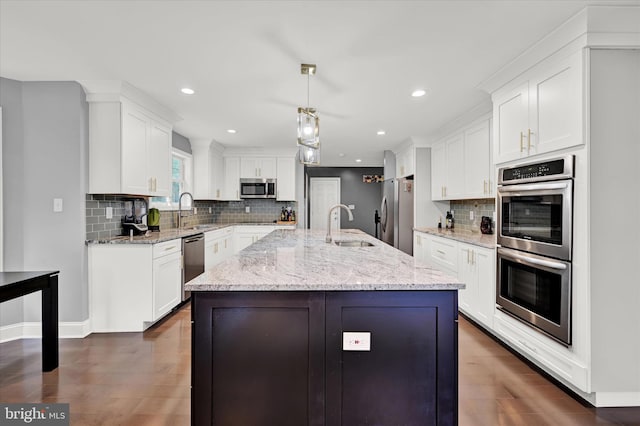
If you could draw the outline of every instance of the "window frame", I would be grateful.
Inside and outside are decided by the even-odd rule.
[[[173,175],[173,159],[176,157],[182,161],[183,167],[183,181],[180,192],[192,192],[193,184],[193,155],[174,147],[172,147],[171,154],[171,191],[173,187],[174,180]],[[157,208],[158,210],[165,211],[178,210],[179,203],[171,201],[171,195],[164,197],[149,197],[149,208]],[[186,204],[181,207],[185,208],[190,208],[191,197],[185,197]],[[154,198],[161,198],[166,201],[162,201],[154,200]]]

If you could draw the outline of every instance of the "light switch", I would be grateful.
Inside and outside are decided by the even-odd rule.
[[[106,207],[106,219],[112,219],[113,217],[113,208],[111,207]]]
[[[371,339],[371,332],[343,332],[343,351],[370,351]]]
[[[246,206],[245,208],[245,212],[248,213],[250,213],[250,206]]]
[[[53,211],[56,212],[62,212],[63,210],[63,199],[59,198],[54,198],[53,201]]]

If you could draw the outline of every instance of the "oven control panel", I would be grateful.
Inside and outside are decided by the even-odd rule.
[[[573,156],[569,156],[558,159],[524,165],[505,168],[500,168],[499,179],[499,184],[511,184],[530,181],[535,181],[550,180],[573,177]]]

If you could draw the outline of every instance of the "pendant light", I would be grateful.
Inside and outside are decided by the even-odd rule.
[[[307,107],[298,107],[297,128],[297,143],[299,147],[299,158],[301,163],[306,164],[320,164],[319,145],[319,118],[316,109],[309,106],[309,92],[310,76],[316,73],[316,64],[301,64],[301,74],[307,75]]]

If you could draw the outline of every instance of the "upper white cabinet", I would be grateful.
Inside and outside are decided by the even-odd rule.
[[[262,178],[269,179],[276,178],[276,157],[246,157],[242,156],[240,164],[240,178]]]
[[[500,163],[583,144],[583,83],[584,79],[583,62],[583,53],[581,50],[562,60],[544,62],[536,66],[493,95],[494,113],[495,162]]]
[[[241,162],[239,157],[224,157],[224,183],[223,200],[240,200],[239,186]]]
[[[177,116],[145,95],[134,87],[122,82],[111,84],[90,84],[85,81],[85,88],[89,105],[89,193],[108,193],[153,196],[169,196],[171,188],[171,162],[172,124]]]
[[[448,200],[482,198],[494,197],[496,193],[493,189],[492,174],[493,167],[491,149],[490,118],[474,124],[447,137],[441,142],[432,147],[431,156],[432,184],[431,192],[432,200]]]
[[[292,157],[277,157],[277,179],[276,183],[277,189],[277,200],[282,201],[296,201],[296,159]]]
[[[215,142],[208,140],[203,140],[193,139],[191,143],[193,158],[194,179],[193,186],[193,195],[195,199],[208,200],[222,200],[224,187],[224,162],[222,154],[223,147]]]
[[[486,120],[465,130],[464,135],[464,194],[465,198],[483,198],[496,196],[493,187],[494,183],[492,179],[493,164],[491,152],[490,120]]]
[[[411,145],[401,150],[396,153],[396,177],[398,178],[410,176],[414,174],[415,170],[415,162],[414,147]]]

